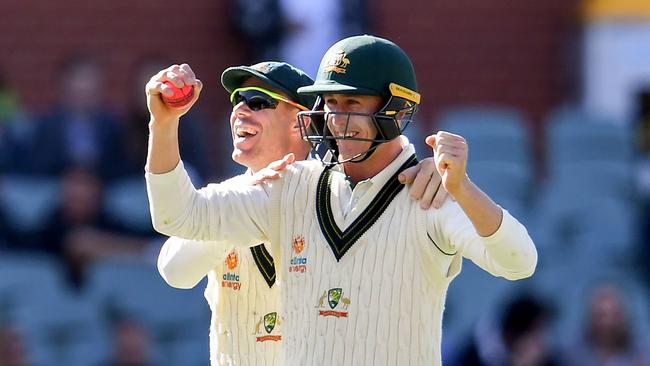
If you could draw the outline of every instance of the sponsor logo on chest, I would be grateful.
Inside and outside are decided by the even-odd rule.
[[[222,288],[230,288],[236,291],[240,290],[241,286],[239,272],[237,268],[239,264],[239,258],[237,252],[234,250],[228,254],[225,260],[227,271],[224,271],[221,284]]]
[[[295,235],[292,241],[292,255],[290,260],[289,271],[291,273],[305,273],[307,269],[307,258],[300,255],[305,249],[305,238],[301,235]]]
[[[253,335],[256,337],[256,342],[274,341],[276,342],[281,340],[282,336],[279,334],[278,327],[282,322],[280,318],[276,312],[272,312],[260,317],[256,323]]]
[[[316,307],[319,312],[319,316],[333,316],[339,318],[344,317],[348,317],[348,313],[347,311],[350,304],[350,298],[344,296],[344,292],[342,288],[332,288],[328,290],[325,290],[319,299]]]

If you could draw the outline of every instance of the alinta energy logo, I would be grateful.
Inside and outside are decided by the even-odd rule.
[[[282,338],[276,326],[280,326],[282,322],[276,311],[265,315],[259,318],[255,326],[254,333],[257,342],[274,341],[280,341]]]
[[[239,263],[238,253],[234,250],[228,254],[225,260],[225,263],[228,270],[224,272],[222,279],[222,288],[231,288],[236,291],[241,288],[240,278],[239,274],[235,271]]]
[[[305,248],[305,238],[301,235],[296,235],[292,241],[292,245],[293,255],[290,260],[289,272],[298,273],[304,273],[307,269],[307,258],[299,255]]]
[[[346,297],[343,297],[343,292],[342,288],[332,288],[324,291],[320,298],[316,307],[319,309],[319,316],[333,316],[339,318],[344,317],[348,317],[347,309],[350,304],[350,299]],[[327,299],[327,304],[324,303]]]

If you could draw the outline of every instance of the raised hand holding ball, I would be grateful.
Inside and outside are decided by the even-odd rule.
[[[168,97],[165,93],[161,94],[163,102],[169,107],[175,109],[183,109],[193,100],[194,94],[194,87],[191,85],[186,85],[181,88],[176,87],[173,83],[169,81],[163,82],[173,91],[173,95]]]

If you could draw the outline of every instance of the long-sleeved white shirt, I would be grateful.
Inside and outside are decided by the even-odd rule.
[[[372,179],[372,185],[345,210],[340,199],[343,193],[350,197],[350,188],[343,175],[337,172],[324,173],[319,162],[300,162],[288,168],[281,179],[269,184],[268,192],[260,187],[213,186],[196,192],[180,164],[170,173],[146,176],[154,227],[164,234],[197,239],[227,241],[249,246],[266,241],[274,258],[279,277],[282,281],[283,344],[287,365],[345,365],[440,364],[441,327],[445,296],[450,282],[460,271],[463,256],[495,275],[511,279],[528,277],[533,273],[537,258],[535,247],[524,227],[505,210],[500,228],[491,237],[480,237],[458,204],[448,200],[440,210],[423,211],[396,180],[397,171],[413,156],[414,148],[409,145],[390,165]]]
[[[158,257],[158,270],[168,284],[177,288],[190,288],[195,287],[206,274],[208,279],[204,294],[212,313],[209,336],[210,340],[210,365],[284,365],[281,346],[282,338],[282,319],[280,311],[280,287],[277,283],[273,260],[263,244],[251,248],[231,246],[213,241],[198,241],[171,237],[163,244]],[[222,184],[246,184],[251,172],[230,179]]]

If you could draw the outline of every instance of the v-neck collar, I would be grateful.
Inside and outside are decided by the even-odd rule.
[[[400,192],[404,185],[399,182],[398,175],[405,169],[418,163],[416,157],[413,153],[406,160],[393,174],[386,182],[367,206],[359,215],[345,230],[341,230],[336,223],[332,210],[331,195],[332,169],[325,169],[319,178],[317,189],[316,206],[317,204],[317,217],[321,230],[332,250],[338,262],[343,256],[354,244],[372,225],[381,215],[392,201],[395,196]]]
[[[274,264],[274,260],[263,244],[258,245],[250,248],[251,253],[260,273],[270,288],[274,285],[276,277],[276,273]]]

